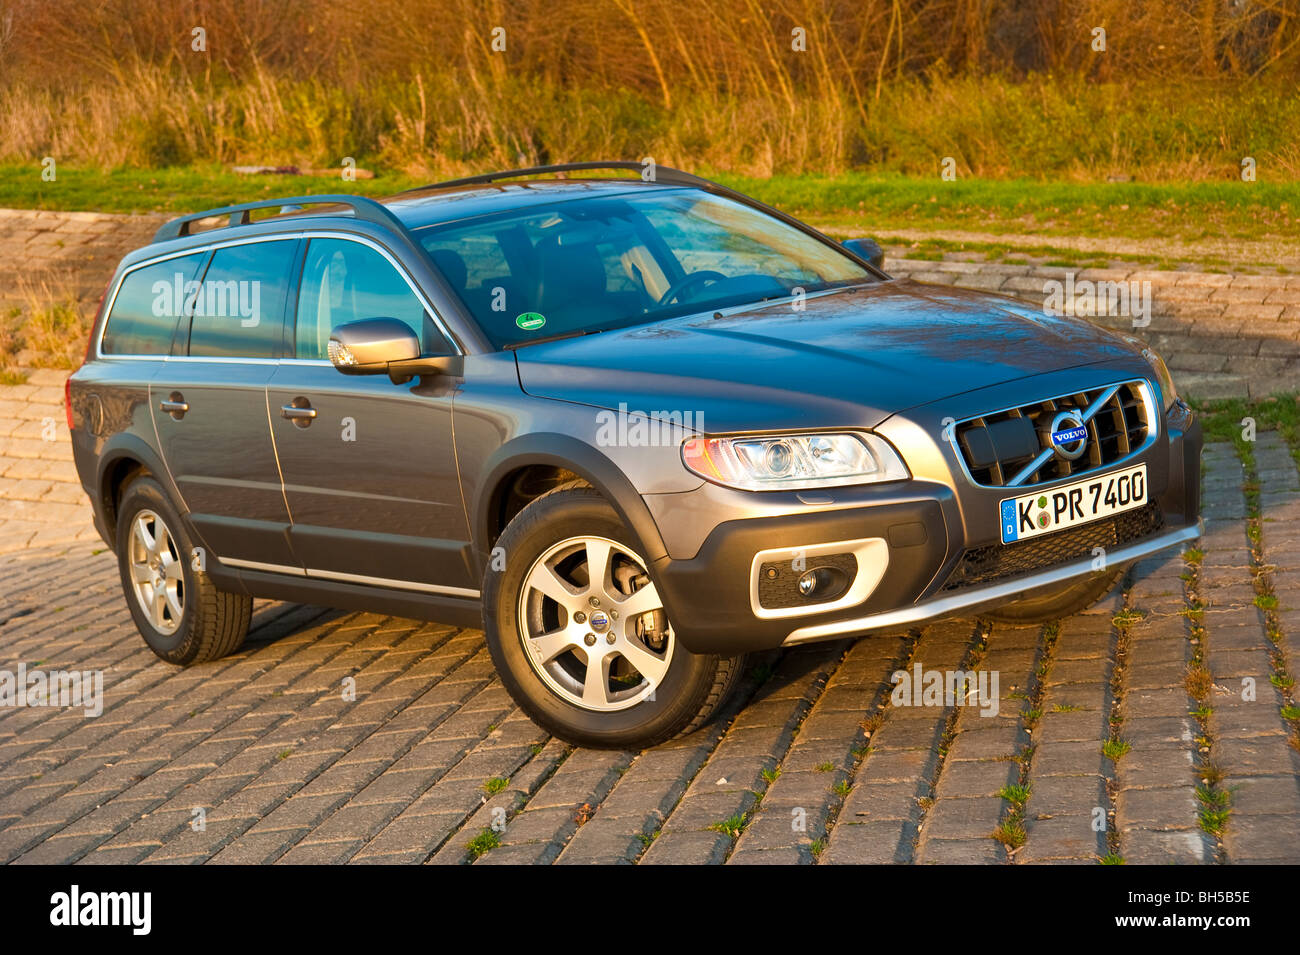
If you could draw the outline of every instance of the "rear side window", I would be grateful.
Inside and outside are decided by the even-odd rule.
[[[123,280],[112,305],[101,343],[101,351],[105,354],[122,355],[168,355],[170,351],[178,319],[183,312],[186,297],[193,292],[192,282],[207,253],[200,252],[144,266],[128,273]]]
[[[284,308],[298,244],[294,239],[243,244],[216,249],[194,304],[189,337],[189,355],[203,357],[278,358],[283,340]]]
[[[295,357],[302,359],[322,359],[328,357],[327,347],[332,330],[343,323],[378,317],[395,318],[407,324],[419,337],[423,354],[449,354],[454,350],[437,328],[432,318],[404,278],[382,254],[369,246],[345,239],[320,238],[310,240],[304,264],[297,309]]]

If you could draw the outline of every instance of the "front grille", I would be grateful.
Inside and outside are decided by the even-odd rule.
[[[1050,444],[1051,422],[1059,412],[1071,409],[1081,413],[1106,391],[1108,386],[999,411],[957,423],[954,430],[957,448],[975,484],[1003,488]],[[1054,454],[1018,486],[1051,482],[1111,465],[1141,447],[1147,439],[1150,426],[1142,382],[1133,381],[1123,384],[1086,425],[1089,436],[1085,453],[1074,462]]]
[[[1112,549],[1157,533],[1163,526],[1163,515],[1157,502],[1150,502],[1144,507],[1109,518],[1042,536],[1008,544],[994,544],[967,550],[942,588],[945,592],[988,583],[1090,557],[1095,547]]]

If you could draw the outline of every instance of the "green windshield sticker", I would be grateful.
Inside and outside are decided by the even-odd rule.
[[[544,326],[546,321],[545,317],[541,314],[536,312],[526,312],[519,315],[515,320],[518,327],[525,330],[533,330],[538,329]]]

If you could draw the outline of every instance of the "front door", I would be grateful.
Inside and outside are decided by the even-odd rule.
[[[428,385],[395,385],[385,376],[345,376],[328,363],[327,346],[331,329],[349,321],[378,317],[398,318],[417,331],[425,354],[447,354],[455,350],[434,324],[431,312],[395,260],[372,244],[354,239],[322,237],[309,240],[299,286],[292,359],[282,361],[271,380],[268,394],[272,431],[292,522],[290,536],[295,554],[309,576],[469,597],[478,595],[468,557],[469,533],[459,486],[452,437],[452,405],[456,380],[439,378]]]

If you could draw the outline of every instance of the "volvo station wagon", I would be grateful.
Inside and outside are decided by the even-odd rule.
[[[834,241],[788,215],[717,184],[661,166],[652,177],[634,163],[581,163],[470,177],[377,200],[347,195],[286,198],[200,212],[163,224],[152,243],[124,258],[104,294],[83,366],[68,381],[68,412],[77,467],[100,533],[117,554],[126,604],[149,648],[172,665],[203,664],[240,648],[256,597],[391,614],[481,629],[500,678],[520,707],[549,732],[583,746],[630,747],[660,743],[708,721],[740,679],[746,653],[909,628],[952,615],[1046,622],[1081,610],[1105,595],[1132,562],[1199,536],[1200,427],[1159,356],[1139,340],[996,295],[890,278],[872,240]]]

